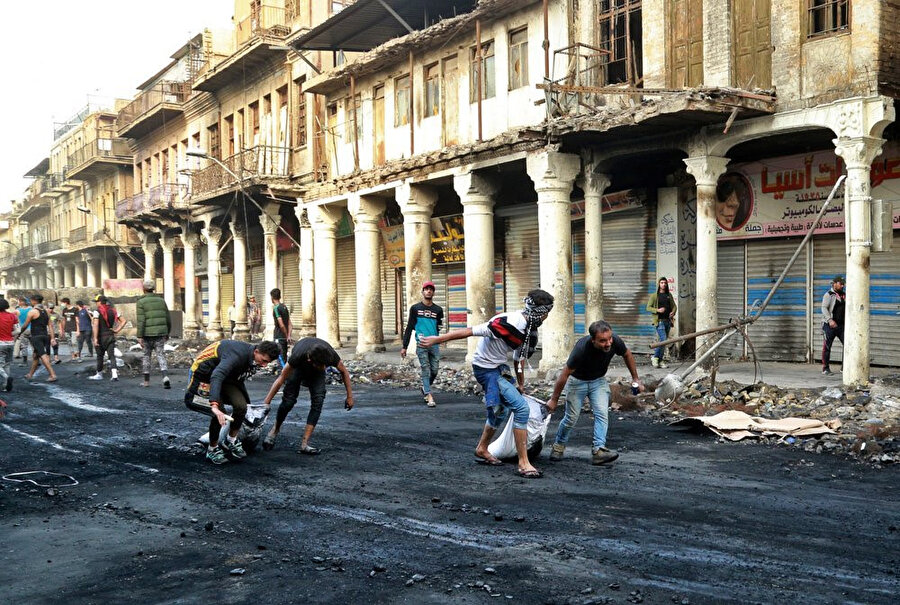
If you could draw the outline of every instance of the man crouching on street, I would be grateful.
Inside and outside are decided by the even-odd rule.
[[[565,415],[559,426],[555,441],[551,450],[550,461],[562,460],[569,437],[580,415],[583,400],[586,395],[592,407],[594,419],[592,454],[592,464],[598,465],[614,461],[618,458],[618,453],[605,447],[608,427],[608,412],[610,389],[606,375],[610,362],[615,355],[623,356],[633,382],[641,392],[643,388],[640,382],[634,357],[621,338],[614,334],[609,323],[601,320],[593,322],[589,327],[589,335],[583,337],[577,341],[555,384],[553,392],[546,405],[552,411],[556,409],[563,387],[567,385]]]
[[[246,458],[246,453],[236,437],[245,416],[250,399],[244,383],[246,379],[253,375],[277,358],[280,352],[278,345],[270,341],[264,341],[257,345],[231,340],[222,340],[209,345],[198,354],[191,367],[184,403],[190,409],[211,416],[209,431],[209,444],[206,456],[213,464],[219,465],[228,461],[226,454],[236,460]],[[228,420],[224,412],[224,405],[232,406],[231,426],[226,439],[220,446],[218,442],[220,427],[225,425]],[[197,394],[208,396],[209,405],[193,401]]]
[[[330,366],[336,367],[341,374],[346,391],[345,410],[351,410],[354,404],[350,376],[339,355],[329,343],[321,339],[310,337],[301,339],[293,348],[281,375],[274,382],[264,400],[267,409],[280,388],[284,385],[282,400],[277,412],[275,424],[263,442],[263,448],[268,451],[273,448],[278,434],[288,414],[296,403],[301,386],[307,386],[310,396],[310,407],[304,432],[298,453],[309,455],[318,455],[321,449],[309,445],[309,441],[319,419],[326,394],[326,368]]]
[[[448,341],[476,336],[482,337],[478,344],[472,360],[474,377],[484,389],[487,418],[482,435],[475,449],[475,455],[479,463],[495,466],[503,463],[489,453],[488,446],[496,431],[512,410],[513,416],[513,431],[518,458],[517,472],[522,478],[540,478],[543,474],[530,463],[527,453],[527,425],[531,410],[524,396],[524,368],[526,360],[535,352],[538,338],[537,330],[553,308],[554,297],[542,289],[534,289],[524,298],[524,310],[496,315],[486,323],[470,328],[456,329],[442,335],[421,338],[422,346],[429,347]],[[509,351],[513,351],[513,357],[516,374],[514,385],[506,364]]]

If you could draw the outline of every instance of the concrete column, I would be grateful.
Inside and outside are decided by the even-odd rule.
[[[9,284],[8,279],[9,276],[7,272],[3,271],[4,272],[0,272],[0,289],[4,290],[4,292],[9,288]]]
[[[593,322],[603,318],[602,227],[602,196],[612,180],[609,175],[586,170],[584,175],[579,181],[579,185],[584,192],[585,200],[584,205],[585,227],[584,242],[585,268],[585,331]]]
[[[684,159],[688,173],[694,176],[696,185],[697,224],[696,259],[696,330],[700,331],[716,326],[718,322],[717,303],[717,251],[716,228],[716,187],[718,179],[726,170],[729,158],[716,156],[698,156]],[[720,335],[713,334],[697,338],[695,356],[699,357]]]
[[[37,280],[36,270],[34,266],[29,267],[26,280],[27,280],[28,290],[35,290],[39,288],[39,284]]]
[[[311,225],[306,209],[298,205],[296,209],[300,229],[299,272],[301,284],[301,304],[300,331],[302,335],[307,336],[315,335],[316,329],[316,290],[315,285],[316,277],[314,239]]]
[[[533,182],[537,196],[540,248],[540,270],[541,282],[530,287],[540,287],[554,296],[556,304],[543,325],[542,354],[540,365],[541,370],[559,369],[567,359],[574,341],[573,334],[574,317],[572,263],[572,243],[570,197],[574,181],[581,168],[581,161],[578,156],[545,151],[528,155],[526,162],[527,173]]]
[[[351,194],[348,201],[348,208],[355,222],[355,245],[358,333],[357,353],[385,351],[382,319],[381,277],[380,264],[380,232],[378,226],[378,219],[385,210],[386,202],[374,197]]]
[[[422,284],[432,278],[431,218],[433,209],[437,199],[437,192],[429,187],[406,182],[396,188],[395,195],[404,219],[404,242],[406,287],[406,300],[409,305],[420,298]]]
[[[46,284],[49,289],[54,289],[54,290],[59,288],[58,282],[56,282],[53,268],[48,264],[44,267],[44,279]]]
[[[234,281],[234,301],[236,316],[235,321],[234,340],[250,341],[247,307],[247,226],[243,221],[242,213],[233,209],[232,214],[231,227],[233,239]]]
[[[465,257],[467,325],[472,326],[484,323],[494,315],[496,310],[496,302],[494,282],[494,246],[493,223],[494,196],[499,188],[499,183],[495,180],[470,171],[454,176],[454,186],[463,207],[466,252]],[[471,361],[478,339],[468,339],[467,361]]]
[[[207,241],[208,259],[208,280],[209,284],[208,303],[209,312],[206,330],[206,339],[210,341],[221,340],[224,336],[220,319],[220,266],[219,243],[223,233],[221,227],[211,224],[213,217],[207,215],[202,232]]]
[[[315,256],[315,265],[316,335],[336,348],[340,346],[340,337],[338,313],[336,264],[336,227],[341,215],[338,209],[321,206],[311,206],[307,210],[313,233]]]
[[[74,287],[75,283],[75,274],[76,272],[74,263],[73,264],[65,265],[62,266],[64,274],[63,278],[66,285],[66,287]]]
[[[97,261],[98,261],[98,257],[94,254],[90,253],[80,253],[85,264],[86,270],[86,278],[85,285],[88,287],[97,288],[101,287],[99,268]]]
[[[842,137],[834,140],[836,154],[843,158],[847,171],[845,186],[846,274],[845,292],[846,296],[842,380],[845,385],[864,385],[868,383],[870,368],[870,259],[872,241],[872,225],[870,172],[873,160],[880,154],[885,140],[877,137],[861,136],[857,137]]]
[[[197,311],[197,298],[195,262],[195,252],[199,244],[199,236],[187,227],[183,227],[181,237],[184,249],[184,260],[185,299],[183,322],[183,338],[188,339],[197,339],[200,326],[198,322]]]
[[[125,260],[121,254],[117,255],[116,266],[116,279],[122,280],[127,278],[127,270]]]
[[[168,235],[162,235],[159,240],[159,244],[162,250],[163,262],[163,297],[170,311],[175,308],[176,289],[174,265],[174,251],[176,243],[176,236]]]
[[[142,233],[142,247],[144,254],[144,280],[154,280],[156,275],[156,271],[155,256],[158,245],[156,242],[156,236],[149,233]]]
[[[103,287],[103,285],[107,280],[111,279],[110,265],[108,260],[105,255],[101,255],[99,262],[100,272],[100,286]]]
[[[263,229],[264,239],[264,270],[265,292],[262,298],[258,302],[263,304],[264,332],[264,339],[271,340],[274,336],[274,327],[273,306],[269,293],[273,289],[278,287],[278,267],[277,230],[281,220],[278,203],[265,204],[260,220]]]

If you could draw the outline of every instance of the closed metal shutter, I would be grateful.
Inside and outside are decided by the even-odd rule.
[[[821,302],[826,292],[830,289],[831,281],[835,275],[844,276],[846,270],[845,239],[844,234],[837,234],[815,237],[813,243],[813,280],[811,296],[811,313],[810,329],[811,357],[813,361],[821,362],[821,355],[823,336],[821,313]],[[831,361],[839,364],[843,358],[843,346],[840,340],[835,339],[831,353]],[[872,337],[874,339],[874,325]],[[872,255],[873,261],[876,255]]]
[[[762,360],[803,361],[808,360],[809,346],[807,331],[807,306],[808,302],[807,281],[807,260],[810,248],[806,247],[807,254],[801,254],[760,319],[748,328],[748,333],[758,358]],[[747,241],[747,290],[746,303],[748,307],[758,300],[762,303],[796,249],[801,239],[793,238],[784,240]]]
[[[346,343],[356,338],[357,330],[357,294],[355,256],[355,237],[345,237],[337,240],[336,245],[337,287],[339,329],[342,342]]]
[[[264,304],[269,295],[265,290],[265,271],[263,265],[258,265],[248,269],[249,274],[247,281],[247,296],[255,296],[258,304]]]
[[[398,340],[402,335],[399,326],[398,316],[402,318],[402,311],[398,312],[399,298],[403,289],[399,280],[400,271],[394,268],[387,260],[382,242],[380,248],[382,301],[383,309],[382,318],[385,343],[389,343]]]
[[[579,221],[572,224],[573,254],[573,292],[574,314],[574,333],[576,340],[587,333],[587,329],[585,316],[586,312],[585,265],[585,242],[584,221]]]
[[[445,311],[444,331],[463,328],[467,327],[466,283],[465,264],[453,264],[447,266],[447,284],[448,302]]]
[[[204,327],[208,325],[209,313],[209,281],[208,277],[199,277],[200,289],[202,321]]]
[[[287,306],[291,316],[291,322],[295,329],[299,328],[301,307],[301,289],[299,273],[299,253],[295,250],[279,253],[280,277],[278,286],[282,292],[282,302]],[[267,291],[266,297],[270,296]]]
[[[602,226],[603,302],[603,316],[611,325],[615,333],[621,337],[632,351],[650,351],[648,345],[656,341],[656,334],[648,314],[644,311],[648,298],[656,288],[655,205],[635,210],[604,215]]]
[[[744,241],[720,244],[717,251],[717,292],[718,324],[724,325],[736,319],[745,313],[745,246]],[[733,358],[742,358],[745,354],[744,339],[739,335],[734,335],[718,349],[720,357]]]
[[[531,289],[540,287],[540,255],[538,218],[535,207],[535,213],[517,216],[511,216],[506,219],[504,271],[505,279],[505,287],[503,308],[506,313],[521,309],[523,299]]]
[[[228,318],[228,309],[234,301],[234,277],[232,273],[220,274],[220,320],[227,337],[230,331],[230,324]]]

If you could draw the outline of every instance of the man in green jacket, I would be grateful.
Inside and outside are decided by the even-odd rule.
[[[136,306],[137,314],[137,336],[143,351],[143,387],[150,387],[151,353],[156,352],[159,368],[163,375],[163,386],[166,390],[171,388],[171,383],[167,375],[168,369],[164,346],[171,330],[171,322],[168,308],[164,299],[154,293],[155,287],[155,280],[144,280],[143,285],[144,295],[138,299]]]

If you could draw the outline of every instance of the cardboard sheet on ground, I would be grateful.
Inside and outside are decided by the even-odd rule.
[[[841,422],[836,419],[825,422],[816,419],[804,418],[794,418],[772,419],[751,416],[745,412],[734,410],[727,410],[711,416],[688,417],[672,422],[669,426],[682,426],[705,427],[716,434],[733,441],[738,441],[742,439],[776,435],[781,436],[807,437],[825,434],[834,434],[836,429],[840,428]]]
[[[524,396],[529,405],[529,419],[527,427],[527,446],[529,459],[536,458],[540,453],[547,430],[550,422],[551,416],[544,402],[529,395]],[[513,432],[514,419],[511,414],[501,434],[488,446],[488,451],[495,457],[502,460],[517,457]]]

